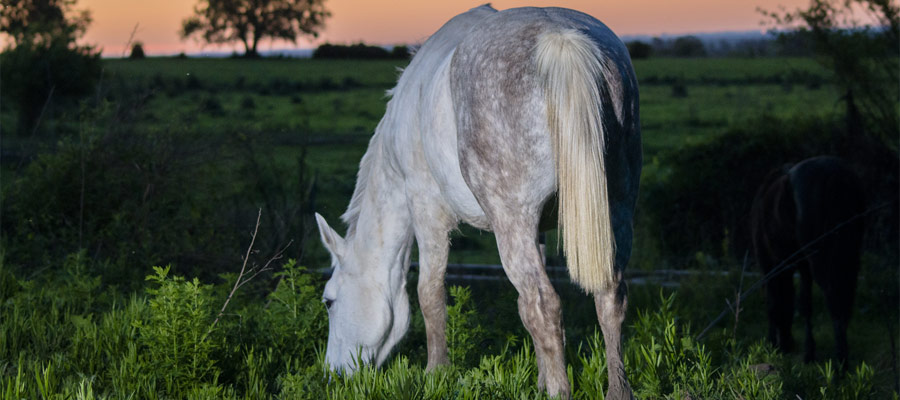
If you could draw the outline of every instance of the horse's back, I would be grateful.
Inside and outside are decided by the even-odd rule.
[[[861,223],[860,218],[850,219],[863,211],[864,206],[863,191],[859,178],[839,157],[821,156],[805,160],[792,167],[789,173],[793,188],[798,211],[798,220],[804,227],[803,235],[821,235],[843,223],[855,226]],[[806,237],[811,240],[815,237]]]

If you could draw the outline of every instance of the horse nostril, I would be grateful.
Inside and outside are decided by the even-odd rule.
[[[325,298],[324,300],[323,298],[323,302],[328,310],[329,309],[330,309],[334,302],[334,300]]]

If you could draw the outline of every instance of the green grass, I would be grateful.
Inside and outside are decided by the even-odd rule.
[[[764,83],[777,80],[796,81],[800,78],[807,78],[812,80],[823,79],[829,76],[829,72],[814,60],[809,58],[652,58],[633,61],[639,82],[644,83],[668,80],[681,80],[690,84],[700,83],[717,84],[724,82]]]
[[[177,78],[187,80],[188,76],[193,76],[202,82],[207,82],[214,86],[233,85],[242,78],[247,86],[266,84],[276,81],[297,81],[315,83],[321,80],[329,80],[336,83],[351,78],[367,86],[392,86],[399,74],[396,68],[405,66],[406,62],[400,61],[382,61],[378,60],[361,62],[353,60],[273,59],[258,60],[199,58],[180,59],[174,58],[150,58],[141,60],[109,59],[103,61],[107,76],[134,79],[150,79],[158,75],[165,79]]]

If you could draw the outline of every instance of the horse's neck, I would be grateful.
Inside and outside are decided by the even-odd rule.
[[[361,167],[368,169],[359,173],[359,180],[366,180],[358,183],[351,206],[354,221],[350,221],[351,231],[349,239],[358,252],[364,256],[368,265],[376,274],[390,276],[391,286],[399,285],[404,279],[409,266],[409,254],[413,238],[411,216],[407,202],[403,180],[390,161],[390,154],[386,154],[379,140],[375,138],[370,145]]]

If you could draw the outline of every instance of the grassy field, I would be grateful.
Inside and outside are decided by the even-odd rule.
[[[147,253],[164,263],[190,264],[199,271],[211,264],[239,265],[242,247],[214,259],[207,254],[229,234],[245,246],[245,231],[260,207],[278,210],[263,229],[310,212],[309,205],[335,224],[350,200],[360,160],[404,62],[384,61],[257,60],[152,58],[144,60],[105,60],[96,113],[113,117],[85,117],[91,109],[56,109],[42,132],[31,137],[4,137],[2,146],[12,154],[30,149],[40,156],[2,165],[3,192],[54,191],[60,181],[71,186],[61,202],[71,217],[77,208],[79,156],[103,155],[104,146],[128,151],[99,164],[141,178],[137,184],[98,174],[113,185],[96,188],[96,200],[125,191],[123,205],[139,207],[158,192],[168,195],[166,212],[135,215],[116,211],[95,218],[114,221],[98,228],[105,237],[127,237],[161,220],[173,219],[184,232],[161,225],[159,236],[139,237],[143,242],[176,243],[191,241],[181,258],[167,258],[166,248]],[[533,356],[527,353],[526,333],[517,316],[514,290],[508,282],[450,282],[470,286],[475,317],[458,319],[457,324],[483,326],[464,365],[431,377],[424,375],[424,326],[413,297],[412,329],[385,371],[323,381],[314,362],[315,346],[323,346],[324,329],[318,282],[308,274],[275,277],[250,287],[236,298],[230,315],[217,329],[207,328],[230,287],[234,274],[214,275],[210,286],[160,275],[148,265],[126,264],[138,282],[126,286],[110,277],[123,265],[71,256],[65,259],[6,259],[0,250],[0,312],[13,317],[0,318],[0,394],[0,398],[36,397],[45,391],[85,398],[90,390],[101,397],[129,390],[133,397],[244,398],[380,398],[429,393],[436,398],[533,398]],[[850,338],[852,374],[844,383],[831,379],[828,363],[802,365],[799,353],[781,356],[759,343],[766,333],[763,297],[759,294],[748,299],[736,323],[731,313],[702,343],[693,341],[699,331],[756,277],[748,274],[742,284],[739,257],[725,257],[726,239],[715,249],[688,249],[688,258],[664,254],[655,239],[666,235],[647,217],[645,197],[640,200],[631,270],[649,271],[664,267],[711,272],[664,284],[631,285],[626,334],[632,351],[627,362],[635,389],[648,398],[882,398],[896,395],[896,316],[884,301],[897,292],[891,254],[867,253]],[[810,59],[637,59],[645,165],[641,191],[670,179],[672,154],[716,140],[737,127],[752,135],[761,117],[789,125],[794,118],[827,120],[843,110],[826,71]],[[570,284],[561,281],[556,286],[563,299],[568,355],[579,399],[600,396],[588,378],[605,375],[591,338],[597,328],[591,299]],[[500,263],[491,234],[464,227],[454,235],[450,263]],[[307,236],[291,253],[312,269],[328,266],[328,257],[310,226],[282,226],[290,235],[269,241]],[[815,300],[815,336],[822,361],[834,351],[830,323],[818,289]],[[53,245],[81,241],[79,220],[70,217],[57,225],[66,235],[33,230]],[[130,263],[124,244],[101,242],[87,250],[89,255],[114,253]],[[778,374],[759,376],[749,366],[766,362],[777,366]],[[166,332],[154,326],[169,314],[183,323]],[[240,210],[223,214],[227,221],[208,221],[209,209]],[[305,185],[313,181],[314,205],[303,204]],[[7,107],[0,114],[5,130],[14,118]],[[547,236],[550,257],[556,256],[554,232]],[[295,343],[298,336],[313,338],[310,345]],[[467,388],[447,394],[443,386]],[[798,319],[794,337],[803,337]],[[23,176],[39,182],[14,182]],[[187,358],[171,352],[183,348]],[[166,340],[178,345],[165,350]],[[656,354],[662,362],[644,358]],[[408,285],[415,288],[415,272]]]
[[[344,210],[351,194],[357,166],[369,137],[383,114],[388,99],[385,92],[393,86],[404,63],[388,61],[359,62],[351,61],[282,60],[149,59],[145,60],[107,60],[105,70],[106,81],[111,88],[127,87],[133,93],[145,93],[148,97],[140,115],[142,129],[168,129],[173,123],[190,130],[227,136],[245,135],[273,144],[273,157],[286,164],[293,164],[302,146],[313,145],[307,160],[320,176],[319,211],[330,220],[336,219]],[[822,116],[839,111],[836,92],[826,83],[827,73],[811,59],[651,59],[635,61],[635,67],[641,89],[641,110],[645,165],[651,179],[658,174],[656,158],[660,152],[706,141],[725,131],[726,127],[745,124],[763,114],[781,118],[795,115]],[[457,262],[499,262],[495,251],[465,250],[453,254]],[[481,247],[492,248],[491,239],[473,230],[465,229],[461,233],[484,243]]]

